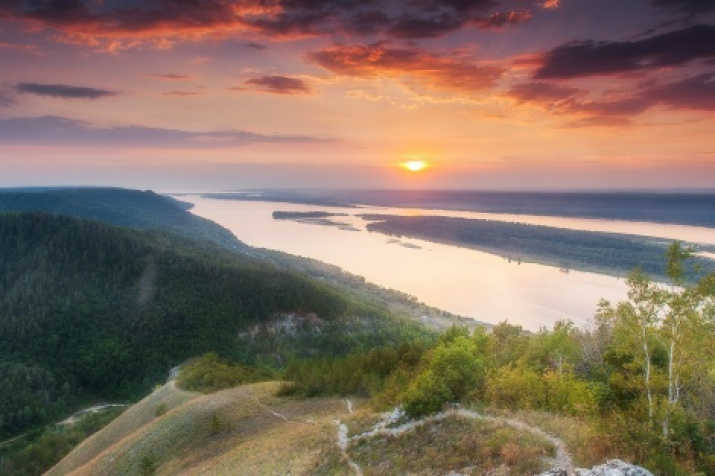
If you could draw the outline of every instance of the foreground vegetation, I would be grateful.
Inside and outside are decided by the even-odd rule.
[[[615,305],[604,302],[591,329],[579,329],[566,322],[532,335],[504,322],[490,332],[451,328],[435,346],[413,345],[380,349],[336,359],[299,360],[288,367],[287,378],[293,383],[283,386],[284,394],[359,394],[369,397],[378,409],[400,404],[408,414],[416,417],[436,412],[451,402],[512,412],[525,411],[548,412],[552,428],[557,418],[571,419],[572,434],[578,430],[580,464],[591,465],[616,456],[645,466],[660,475],[715,474],[715,296],[715,275],[704,276],[696,285],[686,285],[684,271],[690,253],[678,244],[670,246],[666,267],[672,286],[657,285],[638,271],[629,276],[629,300]]]
[[[368,230],[395,236],[405,236],[458,246],[473,248],[503,256],[514,261],[533,261],[561,268],[600,272],[624,276],[636,267],[659,279],[668,279],[663,259],[668,244],[659,239],[641,236],[565,229],[559,228],[488,220],[429,216],[361,215],[366,219],[375,221],[367,225]],[[693,258],[693,263],[708,271],[715,271],[715,261],[703,258]],[[696,274],[689,271],[686,275],[691,279]]]

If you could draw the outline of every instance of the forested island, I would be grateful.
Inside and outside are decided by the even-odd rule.
[[[379,232],[391,236],[417,238],[440,243],[477,249],[502,256],[517,262],[525,261],[541,263],[565,269],[599,272],[623,277],[636,267],[663,280],[666,276],[666,269],[662,258],[670,243],[665,240],[642,236],[573,230],[551,227],[489,220],[434,216],[404,216],[373,214],[359,215],[370,222],[367,226],[368,231]],[[715,270],[715,261],[701,257],[695,257],[690,264],[689,276],[694,278],[697,274]]]
[[[295,212],[297,211],[275,211],[271,214],[273,218],[279,220],[289,220],[312,219],[317,219],[334,217],[339,216],[348,216],[344,213],[333,213],[321,211]]]

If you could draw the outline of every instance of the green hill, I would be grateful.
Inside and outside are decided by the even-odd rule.
[[[188,212],[192,205],[151,191],[142,191],[117,188],[70,188],[48,189],[0,189],[0,211],[36,211],[45,212],[55,215],[64,215],[90,219],[129,228],[162,230],[186,237],[213,242],[234,249],[240,249],[246,247],[227,230],[211,221],[194,215]]]
[[[382,345],[425,334],[414,325],[393,317],[382,308],[348,296],[321,282],[219,247],[165,233],[122,229],[92,221],[40,213],[0,213],[0,437],[10,437],[30,427],[72,412],[82,403],[99,399],[134,399],[165,378],[169,369],[189,358],[211,351],[244,364],[277,368],[293,357],[343,354],[355,349]]]

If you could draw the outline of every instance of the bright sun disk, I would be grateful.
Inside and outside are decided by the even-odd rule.
[[[401,166],[410,171],[415,172],[423,170],[428,167],[428,163],[426,161],[418,160],[413,160],[402,163]]]

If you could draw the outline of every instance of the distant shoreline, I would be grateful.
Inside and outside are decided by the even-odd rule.
[[[598,219],[705,227],[715,229],[715,194],[708,193],[602,192],[505,192],[390,190],[352,191],[275,191],[267,190],[248,193],[210,193],[200,195],[205,198],[225,200],[257,201],[358,209],[364,206],[456,211],[573,218]]]

